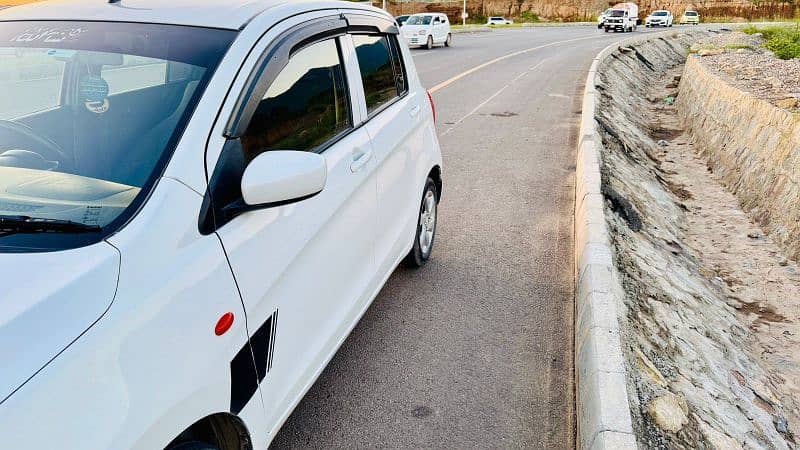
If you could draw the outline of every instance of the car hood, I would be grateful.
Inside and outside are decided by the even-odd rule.
[[[91,246],[68,251],[45,253],[0,253],[0,359],[2,366],[0,373],[0,404],[16,390],[93,325],[106,311],[114,298],[120,266],[120,256],[117,250],[105,241]]]
[[[401,28],[401,32],[405,35],[413,35],[417,34],[420,30],[428,30],[430,27],[430,25],[410,25],[406,24]]]

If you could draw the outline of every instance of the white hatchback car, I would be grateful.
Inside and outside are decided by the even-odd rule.
[[[402,27],[402,35],[409,46],[422,46],[430,50],[435,45],[442,44],[448,47],[452,45],[452,36],[450,24],[447,15],[439,13],[432,13],[430,14],[415,14],[410,16],[404,23]]]
[[[0,334],[0,447],[11,449],[264,449],[307,391],[399,263],[420,266],[431,256],[442,184],[441,161],[432,100],[420,83],[408,47],[400,44],[394,19],[381,10],[348,2],[286,2],[279,0],[186,0],[179,3],[143,0],[67,0],[8,9],[0,13],[0,48],[13,50],[0,71]]]
[[[513,21],[500,16],[492,16],[494,17],[489,17],[487,21],[487,25],[491,26],[498,25],[512,25]]]

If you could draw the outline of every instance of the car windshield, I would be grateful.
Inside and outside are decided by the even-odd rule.
[[[613,10],[610,12],[610,16],[613,17],[624,17],[626,13],[626,11],[622,10]]]
[[[71,248],[102,239],[127,219],[161,173],[211,75],[235,36],[236,32],[166,25],[89,22],[0,22],[0,191],[0,217],[43,219],[89,226],[98,233],[83,232],[68,236],[73,228],[61,227],[58,232],[31,232],[31,227],[4,225],[0,232],[0,248]]]
[[[423,16],[410,16],[406,22],[407,25],[430,25],[432,21],[432,16],[427,15]]]
[[[667,16],[668,14],[668,12],[666,11],[657,11],[652,14],[654,16]]]
[[[696,16],[699,14],[696,12],[686,12],[685,15],[688,16]]]

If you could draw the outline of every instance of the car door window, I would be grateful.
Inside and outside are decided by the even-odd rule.
[[[64,59],[54,50],[31,48],[10,48],[0,48],[0,111],[0,120],[7,120],[14,119],[60,106],[61,102],[62,81],[65,69]]]
[[[131,55],[123,55],[122,59],[118,65],[111,64],[102,66],[101,76],[108,84],[109,95],[113,95],[166,84],[167,60],[154,58]]]
[[[353,38],[363,83],[368,112],[371,114],[392,101],[407,91],[406,79],[395,36],[377,35],[355,35]]]
[[[274,150],[316,151],[336,136],[352,127],[351,111],[338,38],[318,42],[302,49],[294,54],[269,88],[257,108],[246,132],[242,138],[243,150],[247,163],[263,152]]]

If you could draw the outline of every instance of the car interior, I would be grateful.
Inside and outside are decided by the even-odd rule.
[[[5,148],[0,149],[0,166],[18,167],[42,170],[54,170],[139,187],[143,186],[179,122],[203,75],[204,69],[177,62],[159,61],[161,66],[148,68],[162,78],[148,81],[141,86],[134,85],[118,92],[109,89],[109,79],[117,71],[142,70],[143,66],[125,65],[127,57],[120,54],[79,51],[65,61],[61,84],[61,98],[57,106],[9,120],[0,121],[0,136]]]

